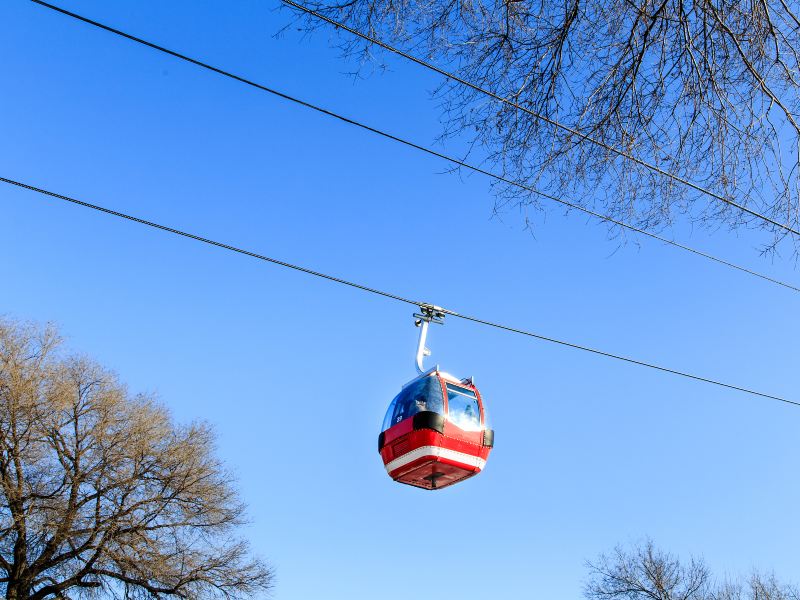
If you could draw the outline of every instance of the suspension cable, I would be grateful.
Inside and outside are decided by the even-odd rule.
[[[41,188],[15,180],[0,176],[1,182],[80,206],[206,244],[290,269],[373,294],[408,304],[423,307],[431,305],[409,298],[327,274],[322,272],[267,256],[262,254],[154,222],[138,217]],[[698,381],[795,406],[800,406],[800,402],[775,395],[740,386],[618,354],[563,340],[481,318],[460,313],[445,308],[435,307],[440,311],[448,315],[490,327],[560,345],[674,375]]]

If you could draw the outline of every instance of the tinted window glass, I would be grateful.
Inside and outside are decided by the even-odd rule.
[[[478,431],[481,429],[480,424],[480,412],[476,395],[471,389],[463,388],[449,383],[446,384],[448,396],[448,419],[462,429],[469,431]]]
[[[385,417],[382,430],[384,431],[419,412],[424,411],[430,411],[444,414],[442,389],[438,378],[434,376],[429,376],[412,383],[405,387],[391,403]]]

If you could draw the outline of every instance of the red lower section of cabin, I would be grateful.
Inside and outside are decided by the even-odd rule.
[[[393,479],[399,482],[427,489],[440,489],[468,478],[481,471],[485,465],[491,448],[483,444],[483,432],[466,432],[449,423],[443,427],[444,433],[430,429],[412,430],[409,422],[396,425],[396,431],[388,430],[385,437],[386,441],[380,451],[386,470]]]
[[[465,468],[450,461],[434,456],[428,456],[410,463],[409,468],[397,469],[389,475],[398,482],[430,490],[443,488],[468,478],[479,472],[479,468],[471,467]]]

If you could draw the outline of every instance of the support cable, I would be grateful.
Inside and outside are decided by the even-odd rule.
[[[366,292],[422,308],[433,306],[429,304],[327,274],[305,267],[266,256],[262,254],[127,214],[18,181],[0,176],[0,182],[110,215],[236,253],[297,271]],[[693,380],[800,407],[800,402],[790,399],[679,370],[563,340],[473,316],[460,313],[436,306],[437,310],[447,315],[482,325],[556,344]]]

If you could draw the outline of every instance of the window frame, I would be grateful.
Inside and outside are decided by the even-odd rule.
[[[471,392],[478,405],[479,417],[479,432],[485,429],[484,409],[481,395],[477,388],[473,384],[461,382],[456,383],[445,379],[439,376],[442,383],[442,387],[445,394],[445,408],[447,421],[459,427],[454,422],[450,420],[450,391],[448,386],[452,386],[458,389],[463,389]]]

